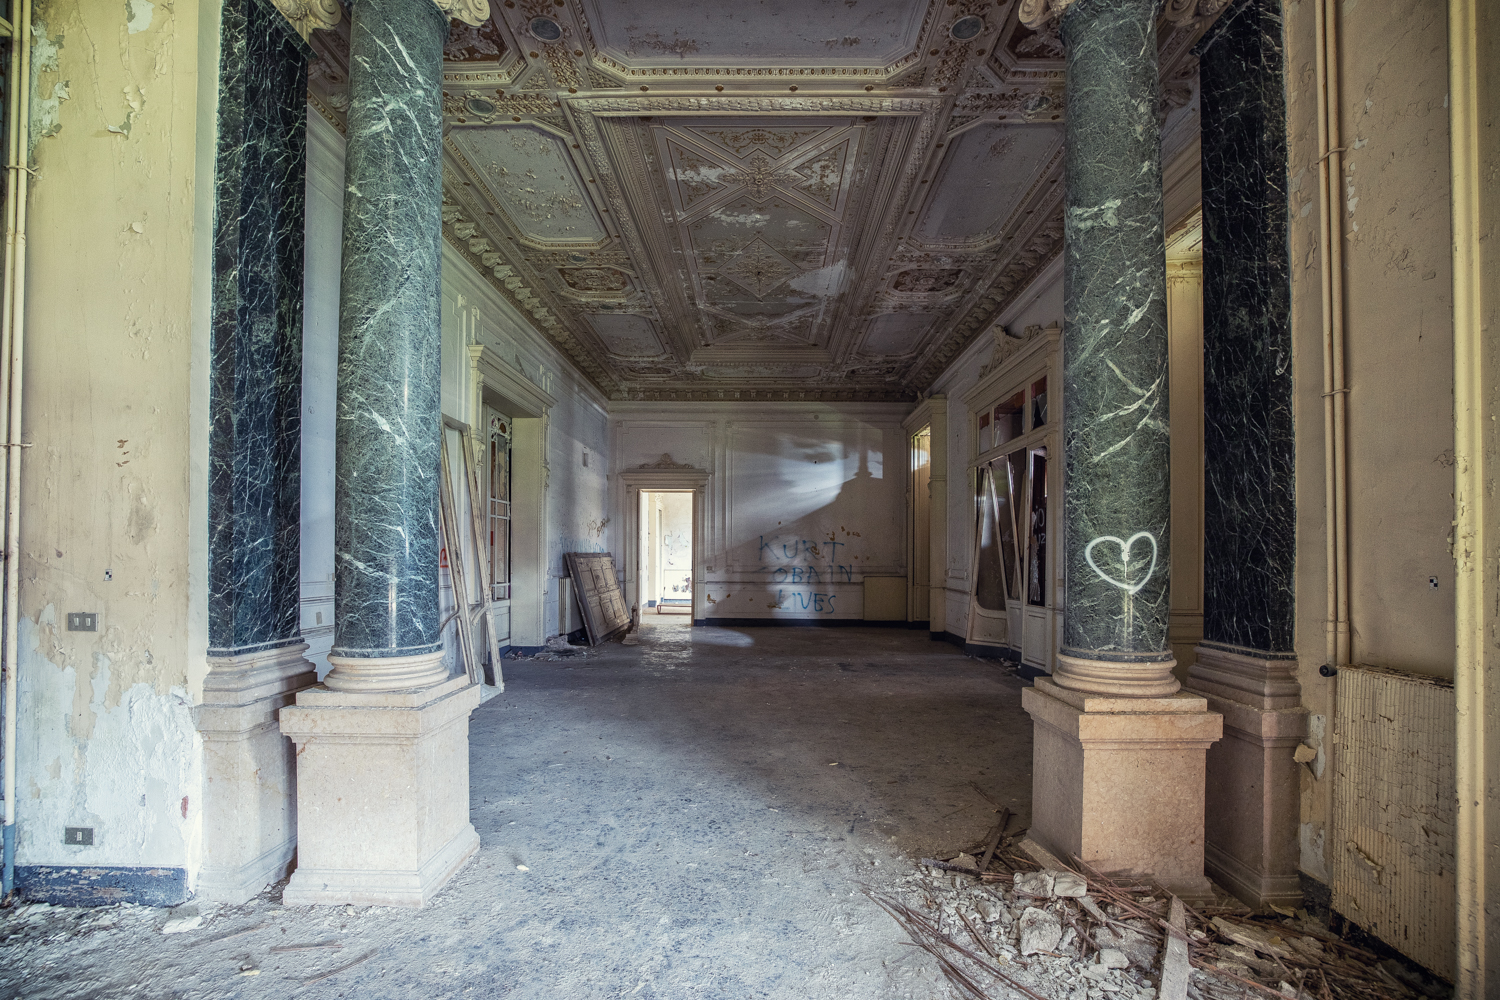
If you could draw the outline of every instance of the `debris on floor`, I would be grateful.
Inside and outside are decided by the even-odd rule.
[[[1036,1000],[1225,1000],[1266,996],[1296,1000],[1385,1000],[1452,996],[1449,987],[1396,960],[1386,959],[1348,943],[1304,911],[1279,910],[1263,916],[1227,900],[1196,910],[1143,879],[1101,874],[1085,865],[1044,869],[1013,847],[1023,831],[1004,837],[1005,815],[1001,816],[1001,850],[982,872],[969,851],[945,860],[923,859],[918,871],[904,877],[894,895],[868,890],[868,895],[902,926],[915,945],[930,953],[959,995],[974,1000],[998,1000],[1020,995]]]
[[[555,661],[565,659],[581,659],[596,655],[600,648],[583,645],[571,645],[565,636],[554,636],[548,639],[543,650],[531,655],[512,655],[512,659],[528,659],[540,661]]]

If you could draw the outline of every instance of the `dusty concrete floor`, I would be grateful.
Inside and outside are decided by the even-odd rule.
[[[969,846],[992,824],[993,808],[970,783],[1029,820],[1031,724],[1019,706],[1021,682],[1001,666],[972,659],[916,630],[697,628],[647,617],[640,646],[607,645],[586,658],[506,663],[507,691],[477,709],[471,723],[471,807],[482,850],[425,909],[281,907],[278,886],[243,907],[201,906],[202,927],[163,936],[168,911],[131,907],[84,911],[29,906],[0,914],[0,996],[217,998],[307,996],[653,998],[930,998],[950,995],[931,964],[863,894],[863,887],[889,888],[916,857]],[[342,947],[272,952],[273,947],[323,942]],[[372,956],[344,972],[307,982],[372,952]]]

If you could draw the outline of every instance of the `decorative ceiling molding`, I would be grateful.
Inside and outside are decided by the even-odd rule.
[[[961,354],[1061,251],[1061,157],[1042,137],[1060,131],[1066,116],[1062,43],[1049,23],[1028,27],[1017,18],[1018,0],[778,1],[774,29],[732,6],[694,7],[690,18],[671,0],[503,0],[478,24],[454,21],[444,65],[444,238],[605,395],[616,400],[833,401],[913,399]],[[1188,25],[1159,21],[1158,46],[1163,81],[1164,155],[1196,135],[1196,69],[1189,48],[1206,26],[1201,12],[1221,0],[1202,0]],[[311,104],[342,130],[347,103],[348,21],[312,35]]]

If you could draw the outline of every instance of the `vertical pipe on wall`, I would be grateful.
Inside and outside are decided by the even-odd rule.
[[[1488,572],[1494,541],[1486,537],[1486,499],[1487,417],[1484,339],[1484,267],[1480,241],[1487,235],[1481,186],[1480,40],[1487,25],[1480,24],[1479,0],[1449,0],[1450,125],[1452,194],[1455,450],[1455,497],[1454,554],[1456,562],[1455,681],[1456,734],[1455,777],[1457,800],[1455,839],[1456,897],[1456,995],[1461,998],[1485,997],[1492,992],[1487,969],[1494,961],[1485,909],[1487,885],[1489,782],[1486,730],[1489,724],[1485,677],[1492,646],[1487,641],[1487,608],[1495,604]]]
[[[6,474],[5,587],[3,665],[4,681],[3,781],[4,801],[3,852],[3,892],[8,895],[13,889],[16,824],[15,808],[16,788],[15,772],[19,585],[20,439],[23,371],[26,199],[28,190],[31,0],[13,0],[11,63],[8,84],[10,91],[10,142],[7,148],[7,194],[3,336],[5,350]]]
[[[1342,259],[1341,158],[1339,115],[1337,8],[1330,0],[1318,0],[1316,15],[1316,69],[1319,97],[1318,109],[1320,204],[1320,237],[1324,251],[1321,267],[1323,328],[1323,377],[1327,588],[1326,663],[1334,667],[1349,663],[1351,654],[1348,577],[1347,487],[1346,478],[1346,384],[1345,380]]]

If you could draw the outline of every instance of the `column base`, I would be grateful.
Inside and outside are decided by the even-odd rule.
[[[321,685],[299,693],[296,705],[282,711],[281,729],[297,746],[299,848],[297,869],[282,896],[285,905],[338,904],[423,906],[479,847],[479,838],[469,821],[468,717],[480,700],[479,688],[460,675],[426,689],[380,693],[331,691]]]
[[[295,854],[297,839],[295,756],[293,746],[277,729],[278,711],[292,703],[298,692],[316,683],[315,666],[303,657],[308,643],[299,642],[266,650],[227,656],[209,656],[210,671],[204,682],[204,702],[194,709],[195,723],[204,743],[203,865],[197,876],[195,891],[202,899],[237,904],[251,899],[267,885],[284,878]]]
[[[1204,782],[1206,750],[1222,736],[1222,717],[1209,711],[1203,696],[1181,693],[1168,697],[1151,698],[1102,696],[1066,689],[1046,678],[1038,678],[1034,686],[1023,690],[1023,706],[1035,721],[1031,836],[1046,849],[1066,859],[1076,857],[1102,872],[1126,872],[1151,878],[1189,902],[1212,899],[1211,885],[1204,873]]]
[[[1247,904],[1258,907],[1267,905],[1300,906],[1298,826],[1300,807],[1299,771],[1292,754],[1306,735],[1308,711],[1300,706],[1300,687],[1295,678],[1296,658],[1272,656],[1259,651],[1203,643],[1196,648],[1197,661],[1190,671],[1186,689],[1206,698],[1210,710],[1223,714],[1225,739],[1207,751],[1206,837],[1205,864],[1213,878]]]

